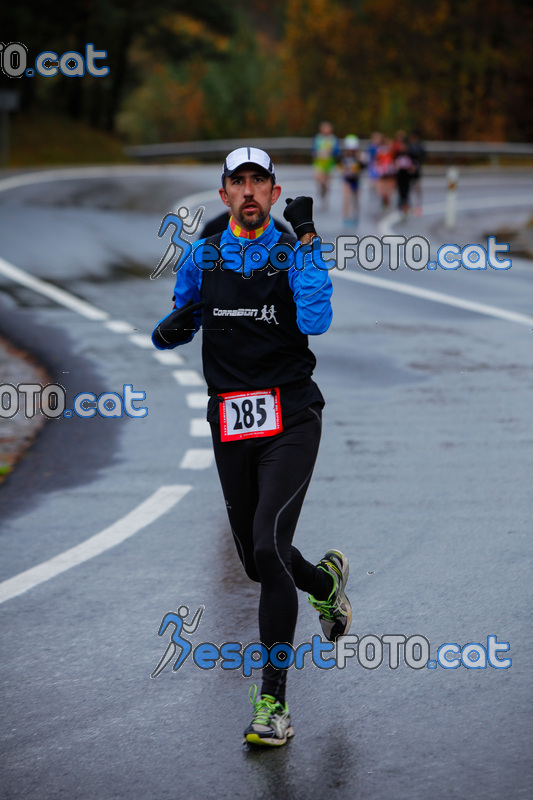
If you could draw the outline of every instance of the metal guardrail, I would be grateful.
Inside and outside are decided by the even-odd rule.
[[[466,142],[430,141],[425,144],[428,153],[437,155],[471,157],[486,157],[499,156],[522,157],[533,156],[533,144],[526,143]]]
[[[283,137],[279,138],[270,138],[236,139],[170,143],[126,147],[125,151],[128,156],[144,159],[177,156],[212,156],[223,157],[233,150],[243,145],[257,147],[265,150],[274,155],[308,155],[311,150],[313,139],[301,137]]]
[[[309,156],[313,141],[312,137],[281,137],[274,138],[234,139],[156,144],[125,147],[125,154],[131,157],[146,160],[176,157],[221,157],[244,144],[264,149],[274,156]],[[514,157],[533,157],[533,144],[525,143],[463,142],[434,141],[425,141],[425,145],[428,156],[438,156],[451,159]],[[361,139],[360,144],[363,149],[368,146],[369,140]]]

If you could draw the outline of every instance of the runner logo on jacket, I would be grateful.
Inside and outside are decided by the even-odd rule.
[[[276,318],[276,310],[273,304],[267,310],[267,305],[264,304],[258,317],[259,311],[257,308],[247,308],[227,309],[213,308],[213,316],[224,317],[254,317],[256,321],[261,321],[269,323],[273,322],[277,325],[279,324]]]
[[[275,306],[271,305],[267,311],[267,306],[268,305],[264,304],[261,311],[261,316],[255,319],[258,321],[265,321],[270,324],[272,321],[277,325],[279,324],[276,318],[275,313]]]

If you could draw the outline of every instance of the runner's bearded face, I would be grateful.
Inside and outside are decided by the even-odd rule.
[[[229,207],[232,215],[239,226],[246,230],[253,230],[262,226],[267,219],[272,205],[277,201],[281,192],[281,186],[273,185],[270,175],[265,171],[252,165],[238,169],[234,174],[225,178],[225,187],[219,190],[221,198],[225,205]]]

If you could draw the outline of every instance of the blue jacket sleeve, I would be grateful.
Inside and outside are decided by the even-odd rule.
[[[160,320],[157,323],[154,330],[157,329],[158,325],[172,313],[175,308],[181,308],[191,298],[193,303],[200,302],[201,298],[200,292],[202,271],[193,263],[192,252],[189,257],[183,264],[177,272],[174,290],[174,308]],[[154,340],[154,335],[152,332],[152,342],[158,350],[173,349],[178,346],[189,343],[200,328],[201,310],[194,313],[195,325],[195,329],[189,338],[181,342],[163,347]],[[205,241],[202,239],[194,243],[193,248],[193,252],[196,247]]]
[[[332,309],[331,305],[332,283],[327,270],[319,269],[312,262],[312,254],[307,252],[304,258],[304,269],[291,268],[288,274],[289,284],[293,292],[297,310],[297,323],[300,330],[305,334],[316,335],[326,332],[332,322]]]

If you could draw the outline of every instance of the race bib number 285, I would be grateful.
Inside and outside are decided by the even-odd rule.
[[[222,394],[223,401],[220,406],[221,434],[221,441],[233,441],[245,438],[277,435],[282,429],[279,390],[277,387],[273,389],[235,392]]]

